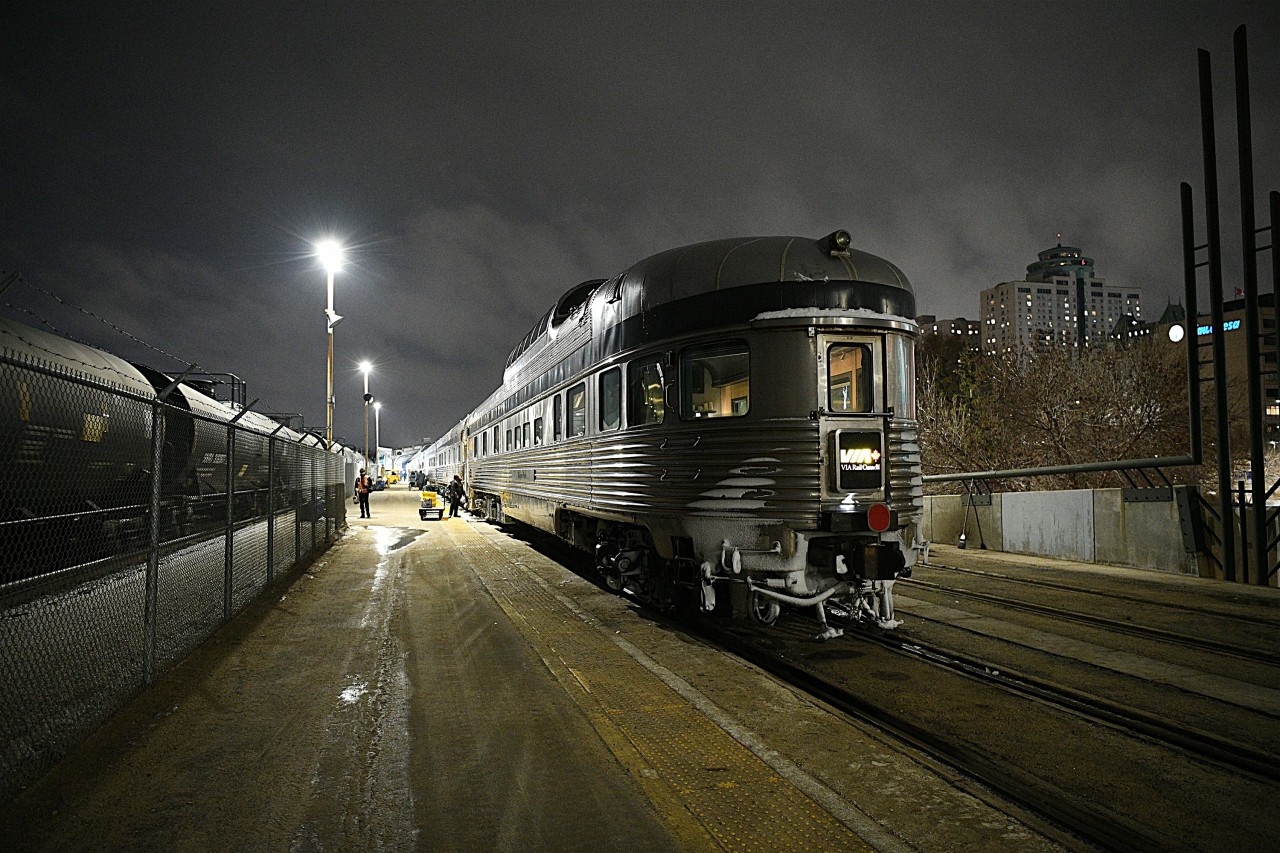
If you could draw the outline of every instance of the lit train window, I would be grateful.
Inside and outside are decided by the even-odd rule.
[[[553,441],[557,442],[561,440],[562,435],[563,415],[563,397],[558,393],[553,399]]]
[[[601,374],[599,381],[600,401],[600,409],[599,424],[601,431],[609,431],[618,429],[621,424],[621,369],[616,367]]]
[[[873,411],[872,389],[872,360],[869,346],[862,344],[836,344],[828,348],[828,410],[833,413],[856,413]]]
[[[585,435],[586,431],[586,387],[584,382],[572,387],[567,393],[568,397],[568,408],[566,420],[566,436],[570,438]]]
[[[534,446],[539,446],[543,444],[544,428],[544,422],[543,418],[539,417],[535,419],[533,426],[533,442]]]
[[[530,430],[531,428],[529,423],[525,422],[522,427],[522,434],[521,447],[527,447],[530,445]]]
[[[506,437],[505,446],[508,451],[513,450],[512,441],[512,431],[509,427],[506,431]]]
[[[749,348],[745,342],[729,342],[688,349],[682,356],[682,394],[681,415],[686,418],[738,417],[748,414],[750,397],[749,392],[750,369]]]
[[[663,374],[662,359],[660,354],[639,359],[629,366],[628,385],[628,426],[635,426],[662,423],[665,413],[663,390]]]
[[[498,453],[501,449],[499,445],[500,431],[500,427],[494,426],[492,432],[492,444],[494,454]]]

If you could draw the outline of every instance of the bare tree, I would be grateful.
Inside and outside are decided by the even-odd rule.
[[[1015,356],[937,357],[923,346],[918,377],[918,410],[921,427],[922,460],[926,474],[1027,468],[1187,454],[1188,411],[1183,358],[1175,348],[1143,342],[1135,347],[1076,350],[1048,348]],[[1125,483],[1116,473],[1105,472],[1024,478],[992,485],[1003,490],[1101,487]],[[1180,472],[1178,479],[1196,479],[1198,472]]]

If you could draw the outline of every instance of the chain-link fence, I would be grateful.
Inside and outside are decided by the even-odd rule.
[[[0,356],[0,803],[6,802],[50,768],[78,742],[264,590],[274,577],[306,562],[333,541],[345,521],[345,466],[342,458],[306,444],[296,432],[243,427],[228,409],[175,382],[166,388],[135,370],[129,381],[103,380],[102,371],[69,369],[66,359],[32,357],[6,349]]]

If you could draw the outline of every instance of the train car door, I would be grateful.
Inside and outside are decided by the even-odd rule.
[[[862,500],[884,500],[887,464],[883,337],[870,335],[818,334],[817,339],[819,418],[822,464],[822,495],[825,500],[842,499],[851,494]]]

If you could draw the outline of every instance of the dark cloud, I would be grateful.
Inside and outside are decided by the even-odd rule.
[[[1274,140],[1280,139],[1280,16],[1272,3],[386,3],[369,6],[317,3],[52,6],[6,25],[0,57],[0,122],[8,153],[0,266],[103,317],[160,350],[146,349],[29,288],[12,288],[6,301],[74,328],[87,340],[172,370],[178,361],[241,375],[264,409],[303,412],[311,426],[324,424],[324,274],[308,255],[310,240],[333,233],[353,247],[350,262],[337,278],[337,432],[361,437],[359,359],[377,363],[372,389],[384,403],[384,443],[405,444],[438,434],[497,386],[509,349],[564,290],[587,278],[608,277],[648,254],[689,242],[743,234],[824,234],[847,227],[858,247],[893,260],[914,280],[921,313],[976,316],[979,290],[1014,277],[1057,237],[1084,248],[1109,280],[1147,289],[1149,311],[1181,292],[1178,181],[1202,187],[1196,47],[1214,52],[1228,275],[1239,268],[1230,41],[1236,24],[1249,25],[1258,187],[1280,187]]]

